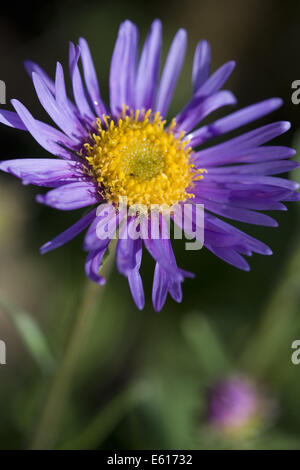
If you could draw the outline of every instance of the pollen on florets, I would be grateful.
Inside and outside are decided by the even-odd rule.
[[[128,115],[126,108],[122,115],[117,122],[107,116],[103,116],[103,121],[97,119],[97,131],[91,135],[90,142],[85,144],[82,154],[88,162],[89,168],[99,184],[99,190],[106,200],[112,203],[116,203],[125,196],[129,205],[166,205],[170,206],[193,197],[192,193],[187,191],[192,185],[193,179],[202,179],[203,170],[195,170],[190,161],[191,149],[184,137],[184,133],[175,132],[176,124],[174,120],[165,130],[165,122],[158,112],[152,115],[151,110],[144,112],[137,111]]]

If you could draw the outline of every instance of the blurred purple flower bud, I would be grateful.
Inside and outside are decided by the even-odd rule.
[[[208,396],[207,417],[209,424],[216,430],[222,433],[231,435],[238,434],[241,436],[252,433],[260,428],[269,420],[274,416],[274,404],[271,400],[267,399],[254,383],[247,379],[240,376],[232,376],[219,382],[212,387]]]

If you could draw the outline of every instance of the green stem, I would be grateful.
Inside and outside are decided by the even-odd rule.
[[[85,450],[91,449],[99,447],[109,434],[127,413],[139,404],[140,404],[145,397],[145,392],[139,383],[139,386],[130,387],[127,389],[122,391],[115,397],[103,408],[98,412],[91,422],[86,425],[80,434],[63,443],[59,448],[59,450],[74,450],[78,449]]]
[[[291,244],[290,256],[280,278],[280,282],[266,306],[257,330],[249,341],[240,359],[241,367],[251,371],[255,371],[256,375],[263,374],[266,369],[276,363],[276,359],[286,353],[286,349],[290,347],[290,325],[292,325],[297,317],[299,305],[299,283],[300,261],[300,251],[298,244],[299,231],[297,230],[293,245]]]
[[[96,311],[95,304],[104,293],[104,287],[101,288],[96,284],[88,280],[84,289],[83,298],[76,315],[73,327],[66,350],[61,362],[58,366],[57,370],[52,382],[31,447],[33,449],[51,449],[55,446],[57,434],[60,425],[66,402],[69,398],[72,382],[78,359],[84,346],[93,317]],[[102,269],[101,275],[107,278],[113,265],[114,257],[114,253],[111,252],[109,258]]]

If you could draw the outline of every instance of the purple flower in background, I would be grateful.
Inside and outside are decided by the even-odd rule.
[[[275,410],[274,403],[264,397],[253,383],[246,379],[238,376],[232,376],[218,383],[212,388],[208,397],[207,417],[210,425],[217,431],[229,435],[237,435],[239,436],[248,435],[253,431],[258,429],[266,420],[271,418]]]
[[[106,282],[99,272],[102,260],[111,240],[103,219],[107,220],[107,206],[117,209],[117,222],[110,235],[117,230],[128,235],[118,238],[116,260],[120,273],[126,276],[136,305],[141,310],[144,305],[144,294],[140,271],[143,246],[148,250],[156,262],[152,295],[154,310],[161,310],[168,294],[179,303],[182,298],[181,282],[192,274],[182,270],[177,266],[170,240],[164,236],[165,207],[190,205],[195,212],[197,204],[205,204],[204,245],[215,255],[238,268],[248,270],[249,266],[243,256],[250,256],[252,252],[268,255],[272,252],[266,245],[222,220],[216,216],[258,225],[277,226],[276,220],[260,211],[286,209],[282,202],[299,200],[296,183],[273,175],[288,172],[299,165],[289,159],[295,154],[291,148],[264,144],[288,130],[290,123],[278,122],[264,126],[208,148],[200,147],[209,140],[238,128],[270,113],[282,104],[279,98],[269,99],[232,113],[208,125],[199,126],[200,122],[212,112],[222,107],[235,104],[236,100],[231,92],[221,89],[235,66],[231,60],[210,75],[210,47],[206,41],[200,41],[196,48],[192,72],[193,94],[187,105],[167,124],[165,120],[185,55],[187,38],[184,30],[180,28],[173,41],[160,75],[161,38],[162,30],[161,21],[155,20],[138,59],[138,28],[128,20],[121,24],[111,62],[110,77],[110,102],[107,106],[101,97],[96,73],[87,42],[81,38],[78,45],[70,44],[69,65],[74,102],[67,97],[63,68],[58,61],[54,81],[36,64],[27,61],[26,67],[32,79],[39,101],[54,123],[55,127],[35,119],[25,106],[17,100],[11,100],[15,111],[0,110],[0,121],[5,124],[29,132],[39,144],[57,158],[36,158],[2,161],[0,169],[21,178],[24,184],[31,184],[51,188],[47,193],[36,196],[39,202],[60,210],[70,210],[93,206],[91,210],[80,218],[75,224],[41,248],[41,252],[45,253],[66,243],[87,228],[84,245],[87,252],[86,275],[99,284]],[[145,207],[144,213],[126,218],[119,205],[121,199],[127,199],[127,204]],[[158,227],[154,237],[147,212],[152,204],[158,205]],[[129,235],[135,230],[151,236],[134,238]],[[178,217],[176,223],[186,230],[186,219]],[[80,59],[83,75],[79,68]]]

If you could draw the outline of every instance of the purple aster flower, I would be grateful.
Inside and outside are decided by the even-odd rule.
[[[238,376],[233,376],[217,383],[211,390],[208,397],[207,410],[207,416],[209,424],[217,431],[228,435],[236,435],[240,436],[247,435],[256,430],[268,420],[272,419],[275,415],[275,403],[258,390],[254,383],[245,378]]]
[[[71,210],[94,206],[72,226],[42,247],[40,252],[45,253],[64,244],[87,228],[83,249],[87,250],[86,273],[89,278],[100,284],[105,282],[99,271],[104,256],[114,233],[126,235],[118,238],[116,260],[120,273],[127,277],[134,300],[140,310],[144,305],[144,294],[140,271],[143,246],[148,250],[156,262],[152,294],[154,307],[158,311],[163,307],[168,292],[177,303],[182,299],[181,285],[184,279],[193,275],[177,267],[170,239],[164,236],[164,208],[176,205],[183,209],[189,203],[195,212],[198,203],[205,205],[204,244],[215,255],[238,268],[248,271],[249,267],[244,257],[256,253],[268,255],[272,252],[266,245],[222,220],[217,216],[258,225],[277,226],[276,220],[260,211],[267,210],[286,210],[282,202],[299,200],[296,182],[273,176],[294,169],[298,164],[290,160],[295,151],[287,147],[262,145],[288,130],[291,124],[285,122],[275,122],[205,149],[200,147],[209,140],[247,124],[275,110],[283,103],[276,97],[239,110],[208,125],[199,126],[201,121],[216,109],[237,103],[234,94],[222,88],[234,67],[234,62],[228,62],[210,75],[210,47],[206,41],[200,41],[196,48],[192,73],[193,93],[189,102],[168,125],[165,120],[185,55],[187,37],[185,30],[180,29],[175,36],[160,76],[161,36],[162,32],[161,21],[155,20],[138,59],[138,28],[128,20],[121,24],[111,61],[110,80],[110,104],[103,103],[88,43],[81,38],[77,47],[70,42],[69,57],[69,69],[73,91],[73,102],[67,97],[63,67],[58,61],[54,82],[36,63],[26,62],[26,68],[31,76],[39,101],[56,126],[49,125],[34,118],[27,108],[16,99],[11,100],[15,111],[0,110],[0,121],[9,126],[29,132],[37,142],[56,158],[42,159],[35,158],[1,161],[0,169],[21,178],[24,184],[31,184],[51,188],[47,193],[37,196],[37,201],[60,210]],[[126,219],[118,201],[126,198],[128,204],[146,207],[142,218],[132,215]],[[153,204],[158,206],[158,227],[154,237],[147,209]],[[178,216],[176,222],[187,232],[187,220]],[[108,229],[109,210],[116,222]],[[129,234],[137,230],[145,237],[133,237]],[[83,76],[78,67],[81,59]]]

